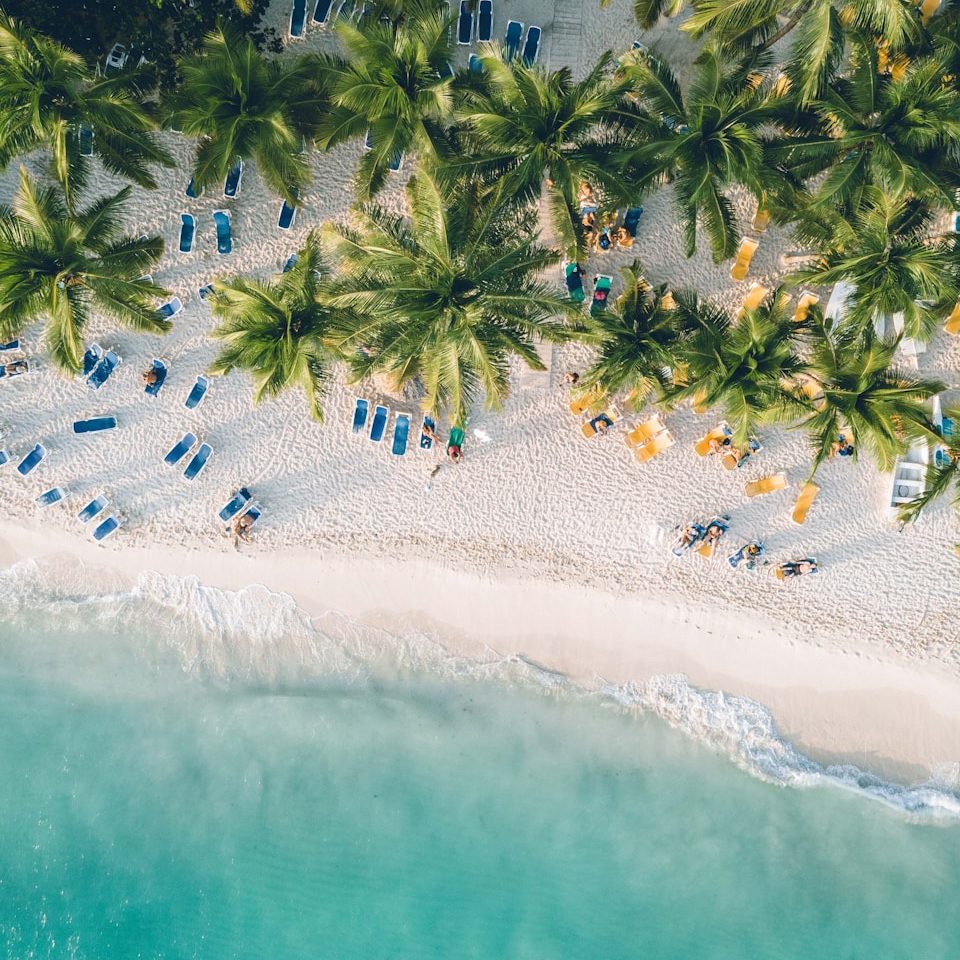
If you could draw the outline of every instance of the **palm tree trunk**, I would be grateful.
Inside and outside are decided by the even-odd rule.
[[[804,14],[805,14],[812,4],[813,0],[805,0],[796,9],[789,21],[771,37],[757,47],[757,51],[764,51],[770,48],[795,28]]]

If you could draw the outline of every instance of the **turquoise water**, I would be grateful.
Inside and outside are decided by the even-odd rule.
[[[71,599],[33,614],[26,604],[0,618],[0,937],[7,958],[391,958],[738,960],[812,958],[935,960],[960,956],[960,823],[917,823],[877,802],[835,787],[786,788],[762,782],[655,718],[622,713],[593,699],[551,695],[509,680],[441,677],[423,668],[356,670],[356,645],[335,669],[292,670],[306,682],[264,676],[262,653],[247,651],[227,670],[212,644],[177,631],[200,629],[196,621],[141,615],[130,599],[78,607]],[[217,644],[237,644],[236,635],[221,630]]]

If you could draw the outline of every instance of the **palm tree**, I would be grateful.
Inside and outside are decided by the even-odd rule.
[[[817,96],[842,63],[847,30],[851,28],[886,39],[892,51],[900,51],[920,34],[918,19],[909,5],[897,0],[852,0],[744,0],[738,4],[723,0],[692,0],[694,11],[680,28],[698,39],[708,33],[722,50],[741,54],[746,50],[766,51],[793,31],[790,52],[785,67],[788,76],[793,80],[798,98],[804,103]],[[663,14],[674,16],[685,7],[684,0],[634,0],[636,17],[645,28],[652,28]]]
[[[801,239],[828,237],[823,250],[813,263],[795,272],[790,282],[824,285],[844,280],[854,285],[855,291],[849,304],[849,318],[861,331],[877,319],[903,314],[903,328],[905,336],[929,340],[938,321],[960,296],[960,266],[957,255],[957,237],[953,234],[931,237],[929,229],[934,213],[918,201],[892,198],[875,186],[863,189],[860,205],[846,217],[825,213],[797,228]]]
[[[135,75],[125,74],[104,79],[96,78],[81,57],[52,40],[34,32],[0,11],[0,167],[6,166],[14,157],[43,147],[52,153],[53,171],[71,204],[85,180],[85,166],[80,147],[81,125],[91,133],[90,147],[109,171],[150,189],[157,186],[149,165],[173,166],[173,159],[160,145],[154,132],[155,124],[138,100],[143,92]]]
[[[332,107],[319,123],[316,137],[318,145],[325,150],[345,141],[369,136],[371,145],[361,159],[356,182],[357,198],[364,203],[385,185],[391,163],[413,150],[426,160],[434,160],[445,139],[445,129],[451,119],[453,100],[453,71],[450,67],[449,23],[437,4],[413,5],[397,23],[366,17],[356,26],[340,19],[335,27],[347,57],[325,57],[320,60]]]
[[[891,470],[898,454],[903,452],[909,440],[935,432],[929,418],[929,400],[947,387],[941,382],[911,375],[893,366],[894,344],[876,338],[871,327],[861,331],[850,325],[825,320],[819,310],[813,306],[807,318],[812,342],[809,376],[817,386],[813,400],[808,401],[808,411],[797,426],[810,434],[815,453],[811,477],[830,454],[840,433],[853,445],[855,458],[861,450],[867,450],[881,470]]]
[[[767,159],[765,132],[786,96],[781,85],[763,83],[762,75],[756,71],[757,63],[724,64],[717,49],[708,46],[697,60],[696,71],[684,96],[678,80],[666,62],[641,49],[627,57],[622,68],[645,112],[637,130],[644,143],[630,153],[630,162],[638,171],[639,184],[647,188],[663,181],[672,183],[688,256],[696,251],[698,216],[708,234],[715,262],[734,255],[739,237],[726,189],[740,183],[764,202],[771,196],[785,198],[792,190],[792,183]]]
[[[254,159],[267,186],[291,203],[296,203],[300,191],[308,183],[309,171],[303,148],[305,140],[313,137],[325,106],[316,61],[310,58],[288,59],[265,58],[257,50],[251,39],[221,27],[207,35],[202,51],[180,62],[181,86],[170,102],[169,125],[199,139],[193,175],[195,186],[201,189],[225,178],[238,159]]]
[[[167,292],[144,277],[163,254],[162,238],[118,239],[121,209],[131,193],[130,186],[83,209],[69,211],[62,195],[52,188],[39,188],[21,167],[20,182],[12,209],[0,206],[0,339],[16,338],[24,326],[42,317],[47,320],[46,343],[54,362],[64,370],[75,371],[81,367],[83,328],[94,310],[138,331],[160,333],[169,330],[172,323],[158,316],[154,300]]]
[[[955,159],[960,146],[960,94],[939,57],[915,59],[907,73],[898,79],[888,74],[878,74],[877,48],[868,38],[858,37],[853,46],[852,71],[831,81],[819,97],[800,110],[789,107],[778,118],[791,134],[770,150],[771,156],[786,164],[797,176],[805,179],[828,171],[816,192],[815,203],[825,208],[854,203],[865,185],[876,184],[889,193],[916,195],[936,204],[952,207],[960,180]]]
[[[806,365],[797,352],[798,336],[805,324],[794,322],[779,288],[756,309],[747,310],[735,323],[722,308],[701,300],[697,294],[689,291],[678,291],[674,295],[677,304],[678,322],[693,330],[683,345],[684,377],[668,392],[667,401],[673,406],[685,399],[691,399],[701,407],[721,407],[738,443],[744,444],[760,424],[790,420],[804,409],[796,388],[797,379],[806,371]]]
[[[673,385],[673,374],[682,364],[684,342],[691,334],[665,285],[653,288],[642,273],[639,261],[635,261],[622,271],[624,290],[610,308],[589,321],[588,332],[581,337],[596,346],[597,357],[579,380],[582,387],[598,386],[610,395],[626,390],[632,402],[639,408],[649,397],[662,398]]]
[[[538,337],[559,338],[563,329],[555,319],[572,311],[571,303],[539,281],[540,272],[558,261],[557,254],[538,245],[521,212],[480,202],[478,185],[469,183],[447,192],[425,175],[417,175],[408,182],[409,222],[391,215],[376,205],[364,209],[359,233],[342,226],[327,226],[326,237],[344,272],[343,279],[333,285],[327,299],[333,305],[354,310],[360,318],[345,346],[361,348],[352,365],[358,378],[376,371],[387,372],[398,386],[419,376],[425,389],[424,408],[435,414],[448,410],[455,424],[463,425],[473,399],[483,390],[489,407],[499,407],[508,392],[509,357],[514,354],[533,369],[544,369],[534,346]]]
[[[463,128],[463,151],[445,160],[444,168],[457,174],[466,171],[496,183],[502,195],[524,205],[540,198],[546,176],[546,203],[551,224],[561,246],[572,253],[577,248],[578,194],[581,182],[595,187],[598,199],[613,205],[637,200],[637,187],[620,171],[616,153],[629,142],[629,127],[636,121],[637,111],[626,99],[627,81],[610,77],[611,57],[605,53],[585,78],[575,82],[568,67],[549,73],[538,67],[505,60],[500,53],[488,52],[481,57],[486,82],[465,90],[455,116]]]
[[[337,357],[334,344],[342,335],[346,321],[344,311],[325,304],[319,279],[326,271],[317,234],[311,232],[293,267],[271,282],[242,277],[216,282],[211,300],[213,312],[222,322],[210,334],[226,344],[210,368],[212,373],[225,374],[235,369],[251,372],[255,383],[255,403],[275,397],[288,388],[301,387],[306,394],[314,420],[323,421],[322,401],[331,361]]]

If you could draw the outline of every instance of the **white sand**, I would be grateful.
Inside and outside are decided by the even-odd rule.
[[[598,673],[614,680],[684,669],[696,683],[758,696],[805,748],[835,754],[925,766],[959,759],[960,657],[955,515],[942,503],[914,527],[899,534],[884,513],[890,480],[867,463],[828,463],[819,477],[823,490],[803,528],[790,523],[789,509],[809,467],[805,439],[796,432],[772,429],[763,436],[764,451],[738,472],[695,457],[691,444],[718,420],[683,410],[667,417],[677,445],[649,465],[637,465],[623,443],[624,423],[604,439],[583,440],[561,384],[563,371],[581,366],[588,353],[576,345],[553,350],[551,375],[521,380],[503,411],[473,415],[462,466],[444,466],[428,491],[427,476],[442,454],[411,448],[403,459],[349,431],[356,394],[416,413],[416,401],[384,397],[371,385],[331,387],[325,427],[314,425],[297,393],[252,410],[250,380],[239,374],[214,381],[200,409],[185,411],[182,399],[215,355],[210,316],[195,290],[216,275],[274,272],[310,228],[348,211],[358,145],[314,157],[315,178],[291,232],[276,229],[279,201],[265,192],[250,164],[238,200],[185,199],[191,144],[170,134],[180,166],[155,193],[137,190],[128,212],[131,232],[161,232],[169,248],[154,277],[187,303],[170,336],[152,339],[93,322],[87,338],[118,349],[125,362],[98,394],[56,373],[42,354],[40,325],[26,332],[35,373],[0,385],[1,444],[19,457],[39,439],[49,448],[47,460],[26,480],[8,466],[0,470],[0,496],[13,557],[66,550],[120,569],[192,573],[228,586],[256,581],[291,591],[315,612],[327,605],[363,617],[423,617],[580,676]],[[636,251],[652,281],[692,286],[733,306],[746,292],[704,250],[685,260],[667,189],[646,200]],[[781,586],[767,572],[733,574],[723,560],[671,560],[668,545],[675,524],[719,512],[733,516],[723,556],[754,536],[763,539],[773,560],[809,555],[820,558],[821,575]],[[215,520],[215,513],[239,484],[251,485],[266,511],[255,544],[236,551]],[[637,34],[629,6],[621,0],[606,10],[587,9],[578,72],[599,52],[604,38],[622,38],[622,48]],[[104,547],[89,546],[74,515],[89,498],[103,491],[127,522]],[[188,429],[216,450],[205,472],[192,484],[161,463],[162,454]],[[775,285],[788,235],[771,227],[762,239],[749,279]],[[940,335],[921,359],[921,369],[956,385],[960,342]],[[792,489],[751,502],[742,493],[745,479],[785,470]],[[157,400],[144,396],[138,375],[155,355],[171,361],[169,380]],[[210,212],[225,205],[233,212],[234,254],[217,258]],[[509,15],[545,26],[545,56],[554,68],[548,5],[512,4]],[[75,437],[70,423],[96,414],[115,414],[121,427],[110,434]],[[176,253],[181,210],[198,216],[198,249],[188,256]],[[32,505],[36,494],[56,484],[68,491],[68,501],[41,513]],[[591,272],[613,272],[632,257],[611,253],[590,263]],[[12,198],[16,165],[0,176],[0,200]],[[370,581],[375,566],[386,585],[368,593],[345,584]],[[661,30],[672,51],[689,50],[669,24]],[[290,15],[286,2],[270,11],[279,25]],[[94,182],[102,192],[118,187],[99,173]],[[753,207],[744,200],[737,206],[748,223]],[[326,43],[312,32],[303,49]]]

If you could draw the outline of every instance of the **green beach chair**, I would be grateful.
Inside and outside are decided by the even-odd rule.
[[[612,277],[605,275],[599,275],[596,280],[594,292],[590,310],[591,316],[596,316],[605,311],[608,303],[609,294],[612,284]]]
[[[583,303],[585,299],[585,294],[579,266],[576,262],[566,262],[564,269],[566,285],[571,300],[578,303]]]

